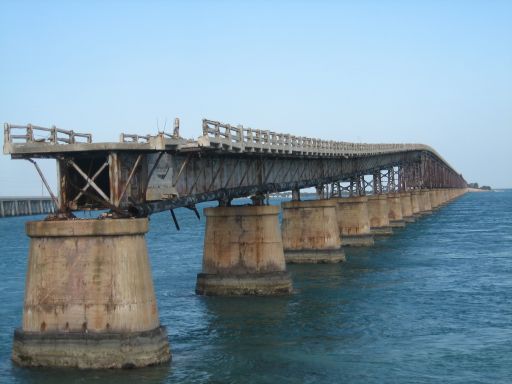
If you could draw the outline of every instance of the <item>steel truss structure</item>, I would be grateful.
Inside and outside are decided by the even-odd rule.
[[[93,143],[91,134],[81,134],[52,127],[18,126],[6,124],[4,128],[4,152],[17,159],[26,159],[34,163],[36,158],[55,158],[58,164],[59,191],[54,195],[42,173],[38,170],[51,195],[58,203],[59,217],[68,217],[75,210],[108,209],[114,217],[143,217],[156,212],[183,207],[194,208],[197,203],[215,200],[227,206],[233,198],[264,195],[275,192],[293,191],[296,199],[301,188],[316,187],[321,197],[395,192],[414,189],[461,188],[466,186],[465,180],[432,148],[419,144],[367,144],[326,141],[233,126],[204,119],[202,136],[197,140],[186,140],[179,137],[179,121],[175,122],[174,135],[121,135],[120,143]]]

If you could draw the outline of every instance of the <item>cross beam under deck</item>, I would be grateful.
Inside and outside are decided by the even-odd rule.
[[[55,158],[58,164],[59,182],[59,211],[65,215],[75,210],[98,209],[110,209],[115,216],[146,216],[152,213],[180,207],[190,207],[200,202],[215,200],[228,200],[239,197],[292,190],[351,180],[398,167],[403,181],[393,189],[408,186],[412,188],[459,188],[465,186],[465,180],[432,148],[419,144],[367,144],[326,141],[226,125],[208,120],[203,120],[203,135],[195,141],[161,133],[155,136],[121,135],[120,143],[92,143],[92,136],[54,128],[6,125],[4,129],[4,152],[18,159]],[[37,132],[43,133],[43,138],[38,138]],[[21,129],[24,134],[14,134]]]

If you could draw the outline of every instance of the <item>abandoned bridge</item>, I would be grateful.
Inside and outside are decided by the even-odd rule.
[[[371,246],[377,237],[392,235],[395,230],[437,210],[466,191],[466,180],[432,147],[420,144],[374,144],[339,142],[302,137],[203,120],[201,136],[193,140],[181,138],[177,119],[172,134],[160,133],[153,135],[121,134],[119,142],[94,143],[91,135],[52,127],[4,125],[4,154],[33,163],[57,209],[44,220],[28,222],[25,229],[31,241],[22,326],[14,332],[13,360],[21,365],[96,367],[144,366],[169,360],[170,354],[165,327],[160,325],[144,236],[148,229],[148,215],[169,210],[175,221],[174,209],[185,207],[200,215],[195,204],[218,200],[218,206],[204,209],[206,224],[202,271],[197,276],[196,293],[207,295],[275,295],[292,293],[292,282],[285,263],[332,263],[345,261],[344,246]],[[58,189],[54,192],[36,162],[41,158],[56,159],[58,175]],[[293,199],[278,206],[267,204],[269,193],[291,191]],[[77,219],[73,211],[103,210],[98,219]],[[317,199],[301,200],[301,189],[315,188]],[[252,204],[236,206],[235,198],[250,197]],[[281,226],[277,217],[282,210]]]

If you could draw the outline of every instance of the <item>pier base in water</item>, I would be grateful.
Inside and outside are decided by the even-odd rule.
[[[414,218],[420,218],[421,216],[421,205],[422,205],[420,201],[421,199],[421,191],[419,190],[412,190],[411,193],[411,208],[412,214]]]
[[[420,213],[423,215],[429,215],[433,213],[432,211],[432,207],[430,199],[430,191],[428,190],[422,190],[420,196],[420,201],[419,199],[420,205]]]
[[[322,199],[320,200],[294,201],[282,203],[283,216],[282,225],[282,230],[284,253],[286,262],[303,264],[310,263],[336,263],[346,261],[345,253],[341,248],[342,242],[337,220],[337,202],[333,199]]]
[[[411,223],[415,221],[415,220],[412,207],[412,201],[411,192],[401,192],[400,195],[400,199],[402,211],[402,216],[403,220],[407,223]]]
[[[278,219],[279,208],[275,206],[232,206],[228,207],[205,208],[204,213],[206,217],[206,228],[203,259],[203,271],[197,275],[196,293],[203,295],[279,295],[291,293],[292,289],[291,277],[286,271],[282,239]]]
[[[390,225],[389,216],[389,208],[387,200],[387,196],[383,194],[374,195],[368,196],[368,210],[370,225],[370,231],[372,235],[377,236],[388,236],[393,234],[393,231]]]
[[[399,193],[388,193],[387,196],[388,209],[389,227],[396,228],[405,227],[405,222],[403,218],[401,198]]]
[[[369,228],[369,233],[367,234],[355,235],[344,235],[343,238],[343,247],[360,247],[373,246],[375,243],[374,237],[371,233]]]
[[[380,227],[372,227],[370,228],[372,236],[389,236],[393,235],[393,231],[392,227],[388,226],[382,226]]]
[[[369,246],[374,245],[374,240],[371,234],[369,220],[367,203],[369,199],[365,196],[351,196],[353,197],[339,198],[335,199],[337,202],[337,219],[342,241],[342,246]]]
[[[231,274],[212,274],[200,273],[197,275],[196,290],[196,294],[211,296],[239,296],[248,295],[261,296],[282,295],[291,293],[292,286],[291,281],[291,277],[288,272],[275,272],[273,273]]]
[[[21,329],[17,329],[14,334],[13,349],[13,361],[21,366],[58,367],[72,367],[86,369],[111,368],[131,368],[148,366],[169,361],[170,357],[167,333],[164,327],[159,327],[150,331],[132,332],[104,332],[100,333],[88,332],[61,332],[57,331],[45,332],[26,332]]]
[[[22,327],[15,331],[12,358],[18,365],[29,366],[95,368],[114,368],[141,367],[169,361],[170,357],[169,345],[165,328],[160,326],[144,235],[148,227],[147,219],[76,220],[28,222],[25,230],[31,239],[24,305]]]

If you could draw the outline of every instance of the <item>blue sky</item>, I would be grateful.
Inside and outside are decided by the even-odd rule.
[[[122,2],[118,1],[28,2],[3,0],[0,4],[0,120],[11,123],[49,125],[91,133],[96,141],[116,141],[120,132],[156,133],[158,119],[162,128],[164,119],[182,118],[182,136],[194,138],[200,135],[202,117],[258,128],[328,139],[369,142],[418,142],[431,145],[470,181],[501,187],[512,187],[511,157],[512,131],[512,1],[232,1]],[[33,195],[41,192],[40,181],[30,164],[0,156],[0,195]],[[55,174],[51,164],[43,164],[54,184]]]

